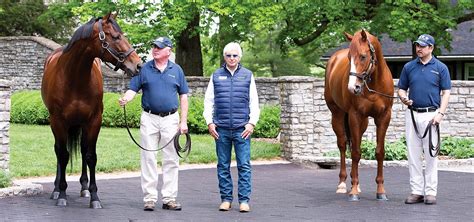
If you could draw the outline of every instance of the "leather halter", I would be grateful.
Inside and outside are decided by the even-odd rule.
[[[101,43],[102,48],[107,50],[117,61],[115,65],[114,71],[117,71],[123,64],[125,60],[135,49],[132,46],[128,51],[124,52],[118,52],[113,48],[111,48],[109,43],[105,40],[105,34],[102,27],[102,19],[99,19],[98,22],[99,35],[99,39]],[[105,64],[108,65],[107,62],[104,61]],[[101,54],[103,55],[103,50]]]
[[[371,43],[368,37],[367,38],[368,44],[370,51],[370,55],[371,57],[369,65],[365,71],[361,73],[351,72],[348,74],[351,76],[355,76],[360,79],[365,83],[365,82],[369,82],[371,81],[370,74],[372,73],[376,63],[375,58],[375,49],[373,45]]]

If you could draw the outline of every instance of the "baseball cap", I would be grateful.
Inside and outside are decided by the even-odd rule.
[[[173,47],[172,42],[169,38],[165,37],[160,37],[158,38],[153,41],[153,45],[157,46],[159,48],[163,48],[168,47],[172,48]]]
[[[423,34],[418,37],[418,39],[414,42],[416,43],[420,44],[419,45],[424,47],[425,46],[429,45],[433,46],[435,44],[435,40],[434,39],[431,35],[427,34]]]

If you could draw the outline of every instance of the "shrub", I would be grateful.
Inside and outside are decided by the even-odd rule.
[[[474,157],[474,141],[473,139],[461,138],[449,137],[441,141],[440,155],[448,155],[457,158],[470,158]]]
[[[12,184],[11,175],[7,172],[2,170],[1,172],[0,170],[0,188],[3,188],[8,187]]]
[[[205,120],[202,114],[203,114],[204,106],[204,101],[203,97],[197,97],[191,96],[189,99],[188,121],[188,124],[189,132],[199,134],[204,134],[208,133],[208,128]]]
[[[25,91],[14,93],[11,98],[12,103],[11,108],[11,123],[34,124],[49,124],[49,115],[47,110],[42,101],[41,96],[39,91]],[[260,119],[257,125],[253,137],[259,137],[274,138],[279,134],[279,124],[280,110],[279,106],[264,106],[261,111]],[[118,105],[118,100],[121,95],[116,93],[104,93],[103,103],[104,109],[102,120],[102,126],[111,127],[125,127],[123,108]],[[204,134],[208,133],[207,125],[202,114],[204,107],[203,97],[198,97],[190,96],[189,101],[188,122],[189,132],[196,134]],[[140,125],[140,118],[142,110],[141,105],[141,94],[137,94],[134,99],[130,103],[126,105],[127,119],[128,126],[132,128],[138,128]]]
[[[277,137],[280,131],[280,116],[281,110],[279,106],[273,106],[265,105],[261,110],[260,117],[258,122],[255,128],[253,136],[259,138],[273,138]]]
[[[39,91],[22,91],[14,93],[11,97],[11,117],[10,121],[13,123],[34,124],[40,124],[44,125],[49,123],[49,114],[43,102]]]

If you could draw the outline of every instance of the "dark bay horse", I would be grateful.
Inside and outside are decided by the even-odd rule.
[[[66,168],[69,160],[77,152],[80,144],[82,157],[82,174],[80,178],[81,187],[81,196],[90,196],[90,208],[102,208],[97,192],[95,169],[97,161],[96,144],[101,125],[103,108],[103,84],[101,68],[101,60],[115,64],[116,70],[121,69],[131,76],[136,75],[139,71],[142,61],[123,34],[115,19],[117,15],[110,13],[102,18],[92,19],[77,29],[67,45],[57,49],[47,57],[44,66],[44,73],[41,90],[43,100],[50,114],[50,124],[55,140],[54,148],[57,159],[57,171],[54,191],[51,198],[57,199],[57,206],[67,206],[66,193],[67,186],[66,177]],[[90,172],[90,183],[88,187],[87,166]]]
[[[392,75],[383,57],[381,45],[378,39],[363,29],[353,35],[345,33],[346,39],[351,42],[349,48],[337,51],[332,55],[327,64],[325,78],[325,90],[324,94],[327,105],[332,114],[332,127],[337,137],[337,145],[340,151],[340,169],[337,193],[347,193],[345,181],[347,177],[345,159],[347,146],[351,148],[352,165],[351,170],[352,186],[349,196],[349,201],[358,201],[360,192],[358,173],[358,166],[361,156],[360,146],[362,137],[368,126],[368,116],[373,117],[376,127],[376,145],[377,173],[376,179],[377,187],[376,196],[377,200],[387,200],[383,183],[384,138],[391,119],[392,98],[394,91]]]

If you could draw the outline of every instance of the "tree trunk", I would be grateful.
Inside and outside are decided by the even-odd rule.
[[[183,69],[186,76],[203,76],[203,67],[201,45],[200,37],[199,33],[196,28],[199,27],[200,17],[199,12],[196,7],[194,11],[194,15],[192,20],[188,24],[185,30],[183,30],[177,38],[176,57],[176,63],[180,65]]]

